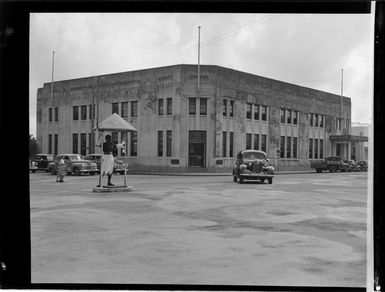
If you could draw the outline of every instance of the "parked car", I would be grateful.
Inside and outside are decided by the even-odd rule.
[[[236,161],[232,173],[234,182],[243,183],[244,180],[259,180],[263,183],[266,179],[270,185],[272,183],[274,175],[274,167],[271,166],[265,152],[257,150],[244,150],[238,152]]]
[[[37,163],[31,159],[29,159],[29,170],[33,173],[35,173],[37,170]]]
[[[31,160],[36,163],[36,171],[39,170],[43,170],[47,172],[48,170],[47,171],[48,164],[54,160],[54,156],[50,154],[36,154]]]
[[[49,172],[53,175],[57,173],[57,169],[60,159],[63,158],[66,164],[66,173],[69,174],[81,175],[83,173],[89,173],[90,175],[94,175],[97,171],[97,169],[96,164],[88,160],[83,160],[80,155],[76,154],[61,154],[56,156],[53,162],[49,163],[47,168]]]
[[[367,161],[358,161],[357,163],[360,167],[360,171],[364,172],[368,171],[368,165]]]
[[[94,163],[96,163],[97,169],[97,173],[100,173],[101,167],[101,154],[90,154],[84,157],[86,158],[83,159],[89,160]],[[124,162],[121,160],[117,160],[119,159],[115,158],[114,169],[114,173],[124,174]]]
[[[340,171],[342,172],[349,171],[349,165],[343,161],[341,157],[337,156],[333,156],[331,157],[327,157],[323,160],[311,160],[310,163],[311,168],[315,169],[317,173],[319,173],[323,171],[335,172]]]
[[[353,171],[358,172],[360,171],[360,167],[357,163],[356,164],[354,160],[344,160],[344,162],[347,166],[347,171],[351,172]]]

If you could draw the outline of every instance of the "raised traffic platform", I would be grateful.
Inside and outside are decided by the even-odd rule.
[[[132,191],[133,187],[131,186],[103,186],[99,187],[95,187],[93,188],[93,192],[99,193],[103,192],[127,192]]]

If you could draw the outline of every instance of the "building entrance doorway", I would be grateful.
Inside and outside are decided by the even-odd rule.
[[[189,131],[189,137],[188,166],[191,167],[205,167],[206,138],[206,131]]]

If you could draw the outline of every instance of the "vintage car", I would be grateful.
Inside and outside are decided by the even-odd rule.
[[[37,170],[37,163],[31,159],[29,159],[29,170],[33,173],[35,173]]]
[[[311,160],[310,163],[310,167],[315,169],[317,173],[321,173],[323,171],[328,171],[332,173],[337,171],[344,172],[349,171],[349,164],[343,161],[341,157],[337,156],[334,156],[330,157],[326,157],[325,159],[321,160]]]
[[[83,160],[80,155],[76,154],[61,154],[56,156],[53,162],[49,163],[47,168],[49,172],[53,175],[57,173],[57,169],[60,159],[63,158],[66,164],[66,173],[69,174],[73,173],[75,175],[80,175],[83,173],[88,173],[92,175],[96,174],[97,170],[96,164],[88,160]]]
[[[344,160],[344,162],[347,166],[347,171],[352,172],[357,172],[361,171],[360,169],[360,165],[359,165],[353,160]]]
[[[54,156],[51,154],[35,154],[31,159],[32,161],[36,163],[36,171],[39,170],[47,171],[48,164],[54,160]]]
[[[360,167],[360,171],[364,172],[368,171],[368,163],[365,161],[358,161],[357,163]]]
[[[89,160],[97,165],[97,173],[100,173],[101,165],[101,154],[94,153],[96,154],[90,154],[84,157],[84,159]],[[114,169],[114,173],[124,174],[124,165],[123,161],[119,160],[115,158]]]
[[[274,168],[270,164],[269,160],[266,156],[265,152],[257,150],[244,150],[237,153],[237,157],[235,165],[234,165],[232,174],[233,176],[233,181],[236,182],[243,183],[244,180],[259,180],[263,183],[266,179],[270,185],[272,183],[274,175]]]

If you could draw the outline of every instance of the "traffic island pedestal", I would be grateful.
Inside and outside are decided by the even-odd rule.
[[[131,186],[103,186],[99,187],[95,187],[93,188],[93,192],[99,193],[103,192],[127,192],[132,191],[133,187]]]

